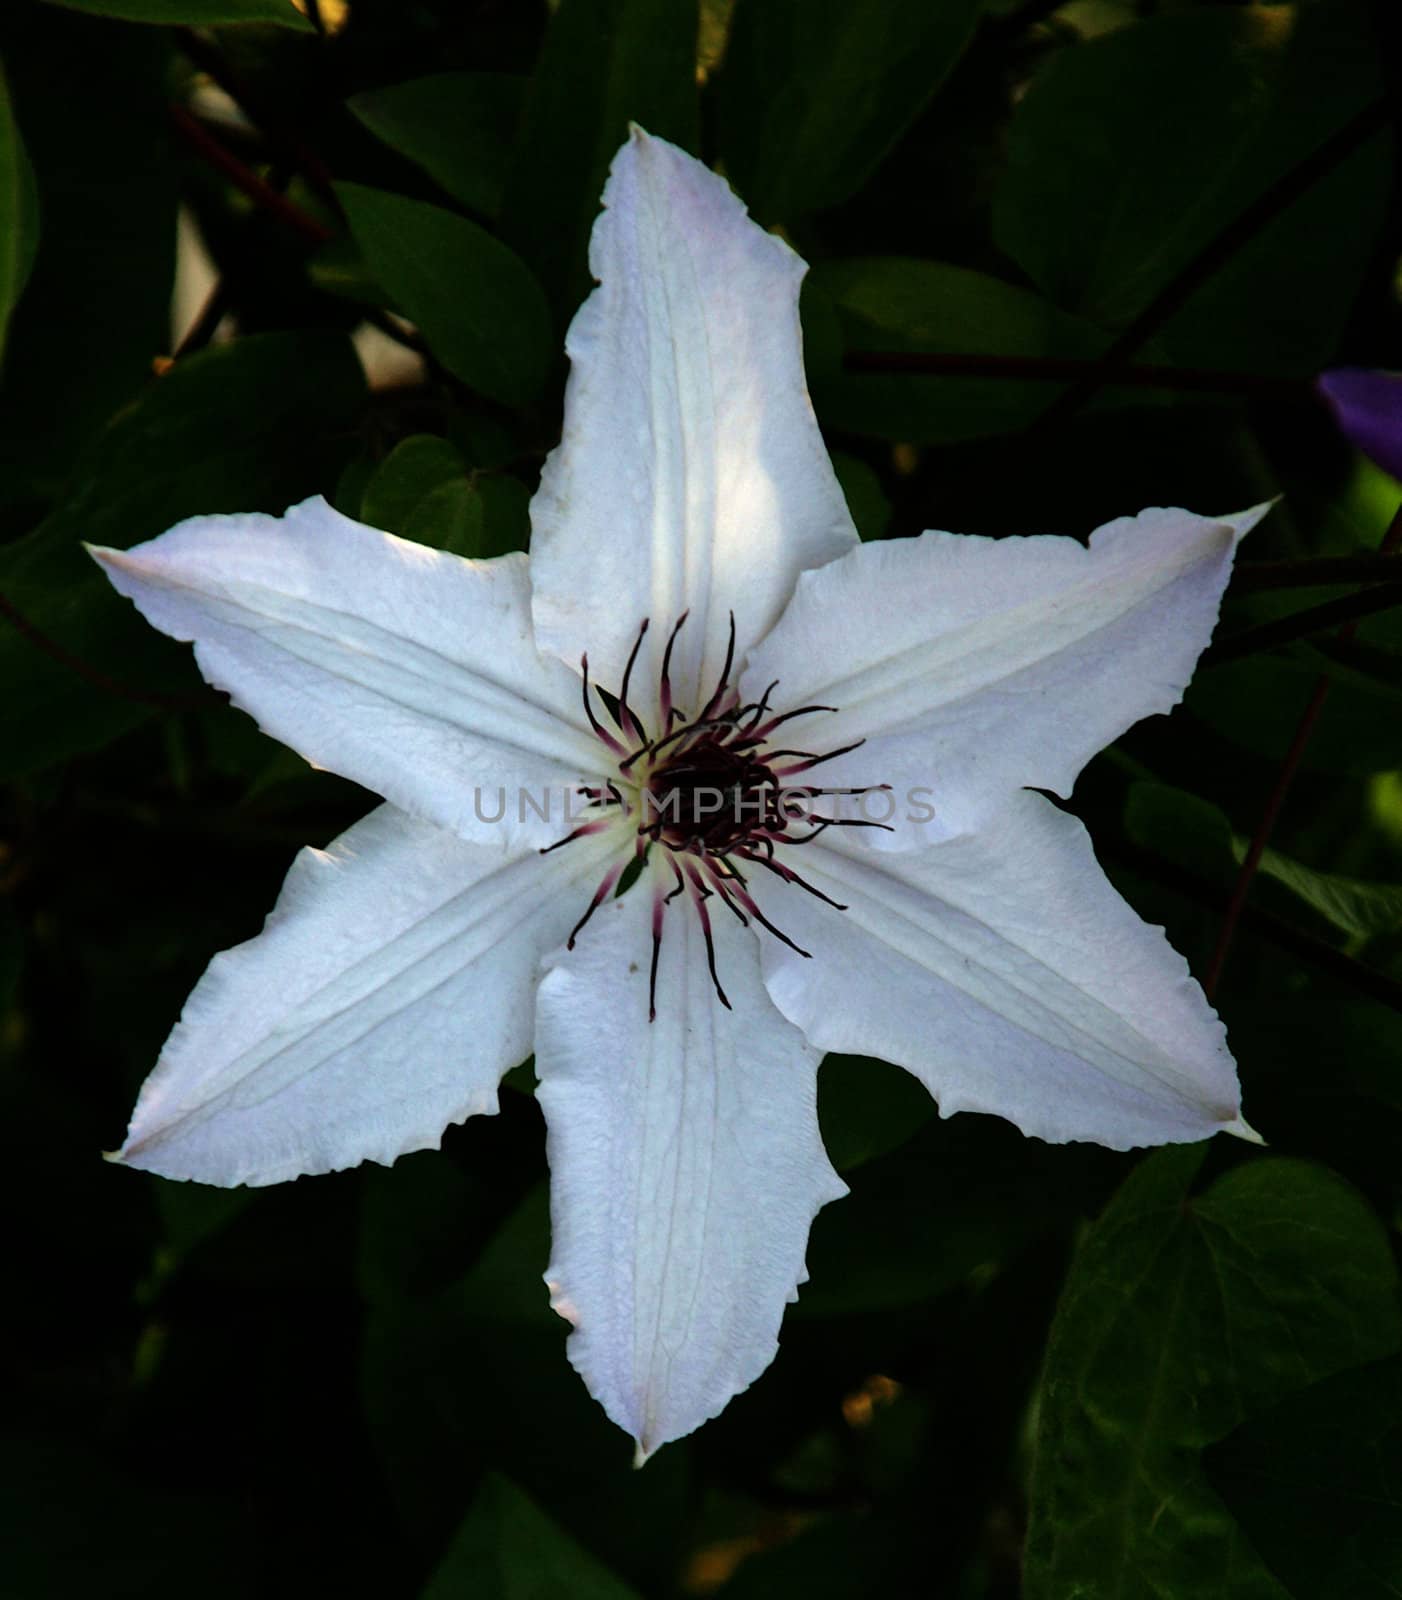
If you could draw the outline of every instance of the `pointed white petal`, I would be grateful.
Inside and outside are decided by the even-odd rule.
[[[140,1096],[120,1161],[164,1175],[222,1185],[271,1183],[436,1146],[447,1124],[496,1110],[498,1079],[531,1052],[534,990],[542,954],[563,939],[603,872],[608,841],[589,837],[547,856],[530,847],[509,856],[381,806],[324,851],[302,851],[260,936],[216,957],[193,992]]]
[[[547,462],[531,512],[537,639],[573,666],[585,650],[598,681],[615,690],[643,617],[652,621],[639,681],[652,684],[669,627],[690,607],[672,664],[681,705],[710,690],[722,665],[731,610],[742,642],[759,638],[781,611],[799,571],[832,560],[857,540],[813,415],[803,373],[797,293],[805,265],[787,246],[752,223],[726,183],[674,146],[636,130],[615,159],[591,242],[590,266],[600,284],[576,315],[565,346],[572,361],[562,443]]]
[[[538,1096],[547,1120],[553,1225],[551,1303],[572,1322],[569,1357],[610,1417],[635,1437],[644,1456],[713,1416],[773,1360],[783,1306],[805,1279],[804,1250],[812,1217],[822,1205],[846,1192],[822,1149],[816,1118],[816,1053],[772,1007],[761,983],[753,936],[722,910],[713,918],[718,972],[734,1011],[721,1006],[708,974],[704,944],[694,910],[678,901],[667,911],[658,977],[656,1021],[647,1021],[653,890],[646,875],[630,892],[606,905],[540,986],[536,1042]]]
[[[282,519],[257,514],[197,517],[130,551],[93,550],[112,582],[158,629],[194,643],[201,671],[268,731],[314,763],[360,782],[415,815],[501,847],[519,835],[539,843],[561,836],[560,825],[542,823],[519,795],[553,789],[558,813],[565,787],[598,770],[599,747],[584,728],[577,675],[536,651],[530,627],[528,570],[523,555],[474,564],[349,521],[317,497],[293,508]],[[505,816],[492,822],[499,807],[499,788],[506,791]]]
[[[805,962],[774,940],[764,941],[765,982],[778,1007],[820,1049],[878,1056],[907,1068],[925,1083],[946,1115],[962,1110],[991,1112],[1048,1141],[1090,1140],[1117,1148],[1205,1138],[1217,1130],[1239,1131],[1239,1087],[1222,1025],[1161,929],[1143,923],[1099,870],[1084,827],[1040,795],[1022,790],[981,832],[919,849],[877,852],[844,840],[791,851],[790,862],[815,887],[848,907],[840,912],[795,888],[752,882],[767,916],[813,955]]]
[[[1176,706],[1214,627],[1236,543],[1269,507],[1262,506],[1238,516],[1210,520],[1179,510],[1153,510],[1100,527],[1087,548],[1072,539],[1051,536],[993,539],[938,533],[864,545],[840,561],[801,577],[787,613],[751,657],[742,688],[750,696],[779,678],[776,705],[818,702],[838,708],[837,714],[801,724],[817,751],[865,740],[863,747],[821,769],[828,785],[890,783],[896,806],[896,834],[875,834],[872,844],[893,848],[969,830],[1014,787],[1031,785],[1067,795],[1086,760],[1137,721]],[[936,811],[927,830],[917,826],[910,794]]]

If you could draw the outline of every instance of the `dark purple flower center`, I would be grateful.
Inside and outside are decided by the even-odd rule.
[[[665,908],[683,894],[691,900],[703,931],[711,977],[721,1003],[730,1006],[717,974],[708,902],[715,897],[743,924],[757,923],[798,953],[809,956],[765,916],[749,891],[749,873],[759,869],[811,894],[837,910],[847,909],[809,883],[777,854],[777,847],[806,844],[832,826],[883,827],[887,824],[841,814],[841,800],[888,787],[828,788],[790,780],[859,746],[862,740],[825,752],[773,747],[774,734],[785,723],[836,708],[810,704],[777,715],[769,706],[777,681],[755,702],[743,703],[730,682],[736,644],[733,614],[725,663],[713,694],[693,717],[673,705],[670,666],[676,638],[688,615],[684,612],[669,636],[658,682],[658,727],[651,733],[628,701],[632,673],[649,624],[642,622],[616,698],[590,686],[587,656],[582,661],[584,707],[589,723],[615,762],[619,777],[584,791],[592,816],[547,851],[615,825],[621,813],[635,824],[634,861],[642,862],[654,847],[664,850],[674,885],[655,890],[649,1016],[655,1018],[657,973]],[[568,947],[624,875],[626,861],[609,868],[569,938]],[[618,731],[615,735],[595,711],[594,695]]]

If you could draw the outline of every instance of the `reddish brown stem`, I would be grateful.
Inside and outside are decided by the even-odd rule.
[[[332,231],[315,218],[302,211],[241,161],[183,106],[172,103],[169,108],[170,117],[177,131],[194,152],[226,177],[261,209],[301,235],[311,245],[322,245],[333,237]]]
[[[1204,990],[1209,999],[1215,995],[1256,873],[1333,683],[1329,673],[1318,676],[1278,773],[1277,779],[1259,820],[1235,881],[1203,983]],[[1391,557],[1402,543],[1402,509],[1400,505],[1381,544],[1380,554]],[[1341,628],[1335,638],[1345,644],[1352,640],[1359,621],[1355,618]]]
[[[56,662],[75,673],[101,692],[164,711],[207,709],[217,702],[213,694],[170,695],[139,689],[121,682],[89,664],[51,639],[15,606],[9,598],[0,592],[0,612],[21,635]]]

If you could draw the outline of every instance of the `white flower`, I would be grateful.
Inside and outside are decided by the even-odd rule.
[[[1100,528],[1087,548],[1067,538],[982,539],[944,534],[859,546],[803,384],[797,302],[803,262],[751,222],[725,184],[679,150],[636,131],[615,161],[590,251],[599,286],[573,321],[564,432],[532,505],[533,554],[472,563],[355,524],[313,499],[286,514],[198,517],[129,552],[95,551],[115,585],[160,629],[194,643],[201,670],[273,735],[386,798],[326,851],[303,851],[261,936],[214,959],[142,1090],[120,1160],[168,1177],[261,1185],[435,1146],[447,1124],[496,1109],[499,1078],[534,1050],[552,1174],[552,1303],[573,1325],[569,1355],[596,1397],[645,1454],[713,1416],[770,1363],[815,1212],[845,1192],[819,1141],[815,1073],[825,1050],[881,1056],[914,1072],[948,1113],[993,1111],[1038,1137],[1127,1147],[1245,1130],[1224,1031],[1177,954],[1118,897],[1098,869],[1084,828],[1033,789],[1067,793],[1088,757],[1143,716],[1175,705],[1211,632],[1237,540],[1253,520],[1156,510]],[[886,828],[827,826],[841,795],[808,824],[781,813],[767,784],[861,790]],[[639,881],[617,895],[616,879],[649,844]],[[562,821],[566,790],[583,813]]]

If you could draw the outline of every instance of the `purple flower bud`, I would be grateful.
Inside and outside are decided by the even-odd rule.
[[[1402,373],[1360,368],[1341,368],[1322,373],[1317,380],[1317,387],[1331,406],[1341,431],[1361,451],[1393,477],[1402,479]]]

